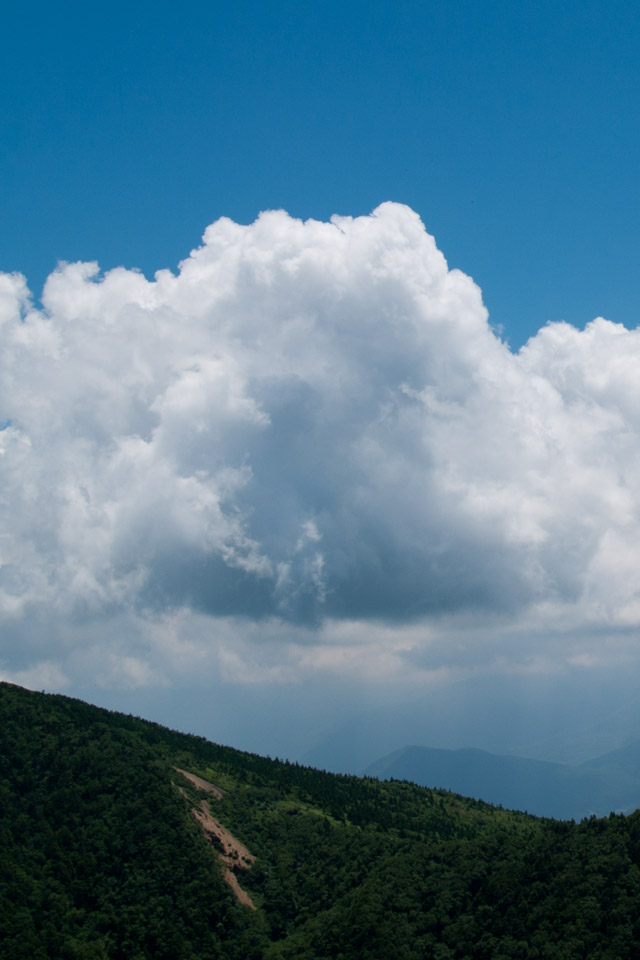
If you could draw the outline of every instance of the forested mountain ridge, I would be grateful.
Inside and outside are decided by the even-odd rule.
[[[634,958],[640,955],[640,820],[638,814],[572,823],[538,819],[410,784],[334,775],[241,752],[64,697],[34,693],[0,683],[0,956],[9,960],[64,960],[68,958],[134,960],[375,960],[542,958]],[[256,909],[251,909],[224,876],[228,869]],[[247,856],[235,863],[229,836]],[[210,831],[202,830],[205,809]]]

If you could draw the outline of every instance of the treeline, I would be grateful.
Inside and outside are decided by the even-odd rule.
[[[33,693],[0,683],[0,956],[9,960],[218,960],[445,960],[497,960],[516,958],[623,960],[640,956],[640,821],[637,814],[575,823],[543,820],[403,782],[385,782],[334,775],[241,752],[63,697]],[[213,815],[257,857],[251,871],[238,870],[238,880],[257,906],[256,912],[239,903],[223,878],[220,863],[189,811],[207,797]],[[220,800],[198,791],[175,768],[198,774],[226,791]]]

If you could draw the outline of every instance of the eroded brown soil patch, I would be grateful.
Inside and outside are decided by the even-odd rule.
[[[207,837],[213,839],[220,852],[221,859],[230,866],[239,866],[245,869],[249,869],[255,858],[242,843],[235,838],[232,834],[211,815],[207,800],[202,800],[199,808],[193,808],[192,813],[201,826]]]
[[[202,800],[199,808],[192,808],[192,814],[200,825],[208,841],[217,849],[218,857],[222,863],[223,878],[231,888],[239,901],[254,910],[255,906],[248,894],[242,889],[233,870],[234,866],[249,870],[255,859],[244,845],[239,841],[221,824],[211,814],[207,800]]]
[[[180,768],[174,767],[174,769],[188,780],[197,789],[212,794],[218,799],[222,799],[225,793],[223,789],[196,775],[188,772]]]
[[[208,802],[202,799],[199,807],[192,807],[191,812],[203,831],[206,838],[216,851],[222,866],[223,879],[230,886],[239,902],[254,910],[256,908],[249,895],[242,889],[233,868],[249,869],[255,858],[242,843],[238,840],[215,818],[211,814]],[[197,789],[208,793],[221,800],[225,793],[221,788],[198,776],[175,766],[174,769],[189,781]],[[188,799],[186,792],[178,786],[179,792]]]

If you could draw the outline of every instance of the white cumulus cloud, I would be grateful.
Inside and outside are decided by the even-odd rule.
[[[198,620],[197,662],[208,642],[202,619],[211,624],[212,647],[218,622],[236,622],[239,635],[256,637],[255,623],[279,623],[298,653],[262,669],[293,677],[297,664],[352,664],[369,649],[368,671],[406,657],[436,672],[465,657],[459,617],[468,618],[474,660],[517,657],[547,623],[569,635],[621,630],[621,637],[640,624],[640,334],[598,318],[581,331],[564,324],[549,325],[516,354],[491,329],[478,286],[447,264],[415,212],[388,202],[366,217],[301,222],[280,211],[264,213],[249,227],[221,219],[207,228],[201,245],[173,273],[161,270],[152,281],[121,267],[101,276],[97,264],[62,264],[47,280],[40,310],[33,307],[23,277],[0,274],[0,617],[4,627],[4,662],[14,674],[42,662],[67,661],[99,622],[135,622],[128,648],[119,634],[112,642],[108,673],[135,685],[153,682],[168,664],[162,622]],[[371,624],[371,647],[358,635],[357,646],[304,654],[333,623]],[[224,669],[253,675],[225,627]],[[579,663],[592,654],[558,638],[554,654]],[[447,619],[457,618],[451,646],[441,637]],[[380,646],[389,628],[412,638]],[[485,638],[499,622],[500,650]]]

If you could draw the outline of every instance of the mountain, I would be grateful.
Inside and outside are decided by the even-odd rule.
[[[636,740],[618,749],[606,753],[583,763],[582,767],[586,769],[602,771],[609,775],[620,774],[640,780],[640,740]]]
[[[403,783],[336,775],[235,750],[61,696],[45,695],[0,683],[0,957],[7,960],[398,960],[500,960],[507,957],[627,959],[640,957],[640,814],[589,820],[574,824],[511,812],[454,794]]]
[[[636,675],[631,672],[623,682],[604,671],[588,671],[561,677],[550,675],[511,677],[507,685],[497,678],[492,680],[473,678],[433,687],[428,696],[404,696],[401,701],[377,698],[375,702],[354,707],[349,715],[339,717],[332,727],[317,726],[316,739],[298,752],[288,754],[290,759],[334,772],[361,773],[380,758],[406,744],[452,750],[474,747],[493,754],[515,756],[575,765],[626,745],[640,737],[640,700]]]
[[[640,744],[636,744],[576,766],[510,756],[502,756],[476,749],[446,750],[409,745],[380,759],[367,767],[364,774],[381,779],[403,779],[425,786],[443,788],[492,803],[542,816],[564,819],[581,819],[592,814],[603,815],[611,811],[628,812],[640,806]]]

